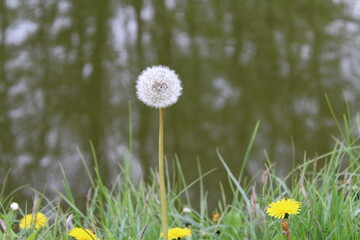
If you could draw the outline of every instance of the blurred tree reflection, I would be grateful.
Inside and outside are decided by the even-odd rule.
[[[7,59],[9,58],[9,53],[6,46],[5,39],[6,35],[5,34],[11,22],[10,12],[7,8],[4,0],[0,0],[0,154],[0,164],[4,167],[0,169],[0,176],[5,176],[8,170],[11,166],[11,159],[14,157],[15,145],[14,141],[15,137],[11,130],[12,123],[10,118],[8,114],[10,110],[9,102],[8,97],[8,93],[12,83],[8,77],[6,70]],[[13,181],[11,174],[8,180]]]

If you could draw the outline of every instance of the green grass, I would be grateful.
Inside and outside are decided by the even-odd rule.
[[[169,227],[183,227],[185,222],[189,224],[193,234],[187,239],[286,239],[282,233],[280,221],[265,214],[267,205],[286,196],[302,202],[301,214],[291,216],[288,220],[292,239],[360,239],[360,168],[359,164],[360,150],[358,135],[360,127],[360,115],[357,115],[354,126],[350,121],[351,117],[344,117],[344,124],[337,122],[344,140],[334,139],[334,150],[315,158],[309,158],[304,154],[304,160],[283,178],[279,178],[276,173],[276,164],[268,159],[267,168],[260,177],[261,181],[244,182],[243,173],[247,162],[251,160],[251,150],[259,124],[257,124],[245,155],[239,176],[235,176],[232,172],[239,172],[239,169],[230,169],[218,150],[218,156],[229,176],[229,182],[220,185],[229,184],[233,192],[232,199],[226,199],[223,189],[217,208],[221,216],[217,224],[213,223],[206,201],[206,190],[203,185],[203,177],[213,174],[213,170],[204,174],[198,162],[199,178],[187,183],[179,161],[175,155],[171,177],[167,174],[167,190]],[[0,239],[73,239],[67,235],[72,227],[92,228],[100,239],[114,240],[145,239],[153,240],[160,239],[160,202],[156,175],[153,171],[151,181],[135,183],[131,174],[131,151],[124,159],[124,164],[119,166],[119,175],[110,187],[106,187],[99,173],[96,157],[92,168],[83,162],[91,183],[85,210],[81,211],[78,206],[84,204],[75,201],[64,171],[63,192],[58,192],[59,198],[55,200],[46,199],[46,194],[34,191],[34,206],[21,206],[21,210],[14,212],[9,209],[13,194],[16,194],[17,189],[8,196],[0,195]],[[34,212],[43,212],[49,219],[48,225],[37,230],[33,229],[21,230],[17,227],[22,216]],[[190,190],[195,184],[200,184],[200,207],[198,213],[194,210],[187,214],[182,212],[183,207],[191,207]],[[66,208],[59,206],[65,202]]]

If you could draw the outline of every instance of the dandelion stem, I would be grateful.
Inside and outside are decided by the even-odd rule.
[[[287,220],[282,220],[281,223],[282,230],[283,236],[284,234],[287,238],[287,240],[291,240],[289,227],[287,222],[285,221]]]
[[[167,224],[166,195],[165,184],[164,163],[164,150],[163,129],[163,108],[159,108],[159,168],[160,188],[160,192],[161,210],[161,214],[162,230],[164,238],[164,239],[168,239],[168,228]]]

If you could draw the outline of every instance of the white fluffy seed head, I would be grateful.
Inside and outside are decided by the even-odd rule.
[[[14,202],[13,201],[10,205],[10,209],[14,211],[16,211],[20,208],[19,207],[18,203]]]
[[[191,209],[187,207],[184,207],[182,211],[183,213],[187,214],[191,213]]]
[[[136,88],[137,96],[142,102],[151,107],[160,108],[165,108],[177,102],[178,99],[182,92],[181,82],[176,73],[172,70],[165,66],[152,66],[144,70],[139,76],[136,83]]]

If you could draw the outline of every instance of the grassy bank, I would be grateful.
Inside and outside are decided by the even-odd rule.
[[[220,151],[214,151],[218,156],[229,176],[229,182],[221,184],[229,184],[233,192],[233,199],[226,199],[223,193],[218,205],[218,214],[213,215],[213,210],[206,208],[206,190],[202,186],[202,178],[212,172],[203,174],[193,182],[186,183],[179,161],[175,159],[174,170],[177,174],[167,175],[168,222],[170,228],[187,226],[192,232],[192,236],[186,239],[288,239],[282,232],[281,220],[266,215],[266,209],[269,204],[284,197],[294,199],[301,202],[302,206],[300,213],[289,217],[286,222],[292,239],[360,239],[360,169],[359,165],[360,147],[358,137],[360,119],[358,115],[355,125],[350,124],[349,118],[345,118],[343,123],[337,122],[342,138],[334,140],[334,150],[315,158],[304,157],[303,163],[299,165],[284,178],[279,178],[276,173],[276,160],[268,160],[267,166],[257,182],[245,182],[241,176],[247,164],[251,159],[247,153],[240,170],[240,176],[234,176],[232,171],[237,171],[228,168],[226,160],[222,158]],[[34,203],[28,206],[22,206],[17,210],[12,210],[10,206],[13,194],[6,196],[0,194],[0,239],[74,239],[67,234],[75,227],[93,230],[98,239],[120,240],[139,239],[160,239],[160,201],[155,173],[149,182],[134,183],[130,174],[131,164],[130,153],[120,168],[118,177],[111,187],[106,187],[99,173],[96,158],[93,166],[85,166],[92,186],[87,196],[86,210],[81,211],[78,207],[80,203],[75,201],[65,176],[63,182],[65,191],[58,193],[60,199],[48,200],[43,193],[34,192]],[[44,213],[48,221],[36,229],[35,223],[28,228],[20,228],[21,220],[26,214]],[[194,184],[200,184],[200,209],[197,213],[191,207],[189,191]],[[257,126],[248,148],[249,153],[255,138]],[[69,207],[65,209],[59,205],[65,202]]]

